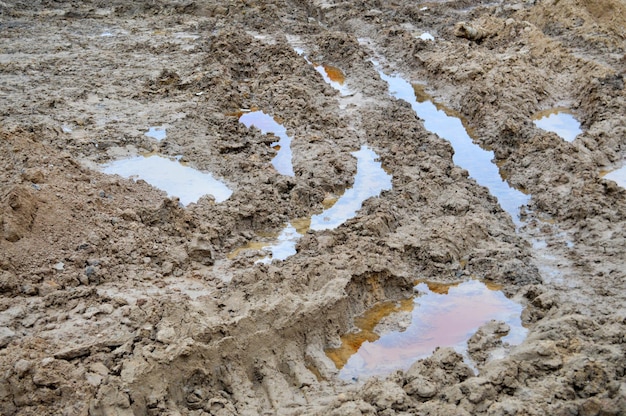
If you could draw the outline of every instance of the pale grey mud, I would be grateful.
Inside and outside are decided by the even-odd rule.
[[[626,415],[626,196],[622,172],[626,155],[626,5],[619,1],[540,0],[531,2],[301,1],[0,1],[0,389],[0,414],[7,415],[513,415]],[[395,94],[388,82],[400,79],[411,88],[406,95]],[[426,104],[444,125],[433,126],[430,115],[417,111],[418,104]],[[541,124],[555,112],[570,125]],[[263,114],[273,127],[246,118]],[[445,127],[462,126],[449,136]]]

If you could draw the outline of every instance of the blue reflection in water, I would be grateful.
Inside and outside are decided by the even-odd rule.
[[[253,111],[242,114],[239,121],[249,128],[253,126],[259,129],[263,134],[272,133],[278,137],[279,141],[272,143],[272,147],[279,146],[276,156],[273,158],[272,163],[276,170],[281,174],[289,176],[295,176],[292,163],[291,139],[286,132],[286,128],[274,120],[274,118],[260,111]]]
[[[103,172],[109,174],[117,174],[124,177],[142,179],[151,185],[166,192],[170,196],[175,196],[179,198],[181,203],[186,206],[192,202],[196,202],[201,197],[208,194],[213,195],[217,203],[227,200],[233,192],[224,184],[216,179],[209,173],[204,173],[161,156],[154,155],[149,157],[140,156],[127,159],[123,159],[112,162],[103,166]]]
[[[424,120],[424,127],[430,131],[449,141],[454,149],[453,161],[457,165],[467,170],[472,178],[479,184],[488,188],[492,194],[497,198],[502,208],[510,214],[516,224],[520,224],[519,212],[521,206],[526,205],[531,197],[511,187],[501,178],[498,167],[492,161],[494,157],[493,152],[484,150],[474,143],[459,118],[450,116],[443,110],[439,110],[432,101],[418,102],[414,88],[411,84],[398,75],[388,76],[379,70],[380,77],[389,84],[389,92],[394,97],[408,102],[417,115]]]

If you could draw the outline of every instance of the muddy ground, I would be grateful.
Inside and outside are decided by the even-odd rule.
[[[626,6],[620,0],[507,2],[323,1],[0,1],[0,415],[232,415],[236,414],[383,415],[601,415],[626,414],[626,191],[600,175],[626,159]],[[472,278],[501,285],[507,296],[523,304],[528,336],[503,358],[483,361],[494,341],[493,325],[484,328],[471,340],[475,369],[448,347],[402,371],[356,383],[343,381],[325,351],[354,329],[354,319],[377,302],[411,297],[414,281],[456,282]],[[399,73],[464,118],[479,145],[492,151],[510,185],[532,195],[519,228],[489,193],[452,162],[451,144],[426,130],[408,104],[391,97],[372,60],[388,74]],[[279,232],[286,222],[322,212],[324,199],[352,186],[357,160],[349,154],[363,145],[372,147],[393,179],[393,188],[367,201],[356,217],[334,230],[309,232],[299,241],[296,256],[267,265],[254,264],[260,253],[247,250],[232,259],[227,255],[266,232]],[[184,208],[148,183],[102,174],[97,165],[126,156],[150,153],[182,157],[192,167],[213,173],[235,192],[221,204],[207,196]],[[237,111],[258,108],[282,121],[291,136],[295,177],[279,175],[272,166],[271,138],[238,122]],[[570,143],[535,127],[531,119],[539,110],[567,106],[582,123],[583,133]],[[293,48],[301,48],[311,60],[340,67],[353,94],[342,98]],[[167,138],[160,143],[144,135],[149,126],[167,126]],[[424,31],[433,34],[435,42],[418,38]]]

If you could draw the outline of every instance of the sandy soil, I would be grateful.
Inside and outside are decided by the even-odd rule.
[[[529,2],[301,1],[0,1],[0,415],[403,415],[626,415],[626,191],[601,175],[626,160],[626,6],[619,0],[550,0]],[[343,381],[325,351],[355,328],[354,319],[378,302],[410,298],[416,280],[450,283],[472,278],[499,285],[507,296],[523,304],[527,338],[498,359],[487,359],[503,328],[497,322],[484,326],[468,341],[473,364],[450,348],[441,348],[404,371],[356,382]],[[479,146],[493,150],[496,162],[510,185],[531,195],[522,223],[517,227],[493,196],[452,161],[452,145],[426,129],[407,103],[391,97],[378,69],[423,85],[428,94],[464,119]],[[296,254],[283,261],[257,265],[258,250],[228,254],[268,233],[278,233],[287,222],[323,212],[325,200],[352,186],[357,164],[351,153],[365,144],[375,151],[393,180],[392,189],[366,201],[356,217],[333,230],[307,232],[298,242]],[[101,173],[97,166],[124,157],[143,154],[182,155],[187,165],[214,174],[234,191],[224,203],[207,196],[185,207],[148,183]],[[272,165],[274,139],[237,121],[241,109],[261,109],[283,123],[292,139],[294,177],[279,175]],[[584,131],[571,143],[532,124],[533,114],[555,107],[569,107]],[[341,68],[351,95],[341,97],[294,48],[313,61]],[[144,135],[150,126],[167,126],[167,137],[159,142]],[[426,31],[436,40],[419,38]]]

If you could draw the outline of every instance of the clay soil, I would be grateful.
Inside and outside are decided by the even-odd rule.
[[[626,191],[601,175],[626,160],[626,6],[622,0],[543,0],[523,2],[439,1],[198,0],[29,1],[1,0],[0,17],[0,415],[470,415],[626,415]],[[507,296],[523,305],[528,337],[497,360],[488,358],[504,327],[496,321],[481,328],[468,342],[473,367],[451,348],[441,348],[404,371],[354,382],[343,381],[324,350],[339,346],[341,336],[355,330],[355,319],[378,302],[399,301],[412,296],[415,280],[452,283],[474,278],[499,285]],[[377,69],[423,85],[426,92],[465,120],[479,146],[491,150],[508,184],[531,195],[518,227],[490,193],[453,162],[452,145],[426,129],[407,103],[392,98]],[[281,262],[254,264],[261,253],[251,249],[229,254],[261,236],[279,232],[286,222],[320,213],[326,197],[339,195],[353,184],[357,160],[349,154],[364,145],[375,151],[393,180],[393,188],[365,202],[355,218],[332,230],[307,232],[298,243],[296,254]],[[211,173],[231,187],[234,195],[220,204],[208,195],[185,207],[148,183],[101,173],[97,166],[123,157],[152,153],[182,157],[187,165]],[[238,122],[237,112],[254,107],[276,117],[291,135],[295,177],[279,175],[272,165],[274,139]],[[554,107],[569,107],[584,131],[571,143],[533,126],[532,115]],[[341,68],[352,95],[341,97],[293,48],[300,48],[311,61]],[[167,126],[167,138],[159,142],[144,135],[149,126]],[[435,41],[419,38],[426,31]]]

